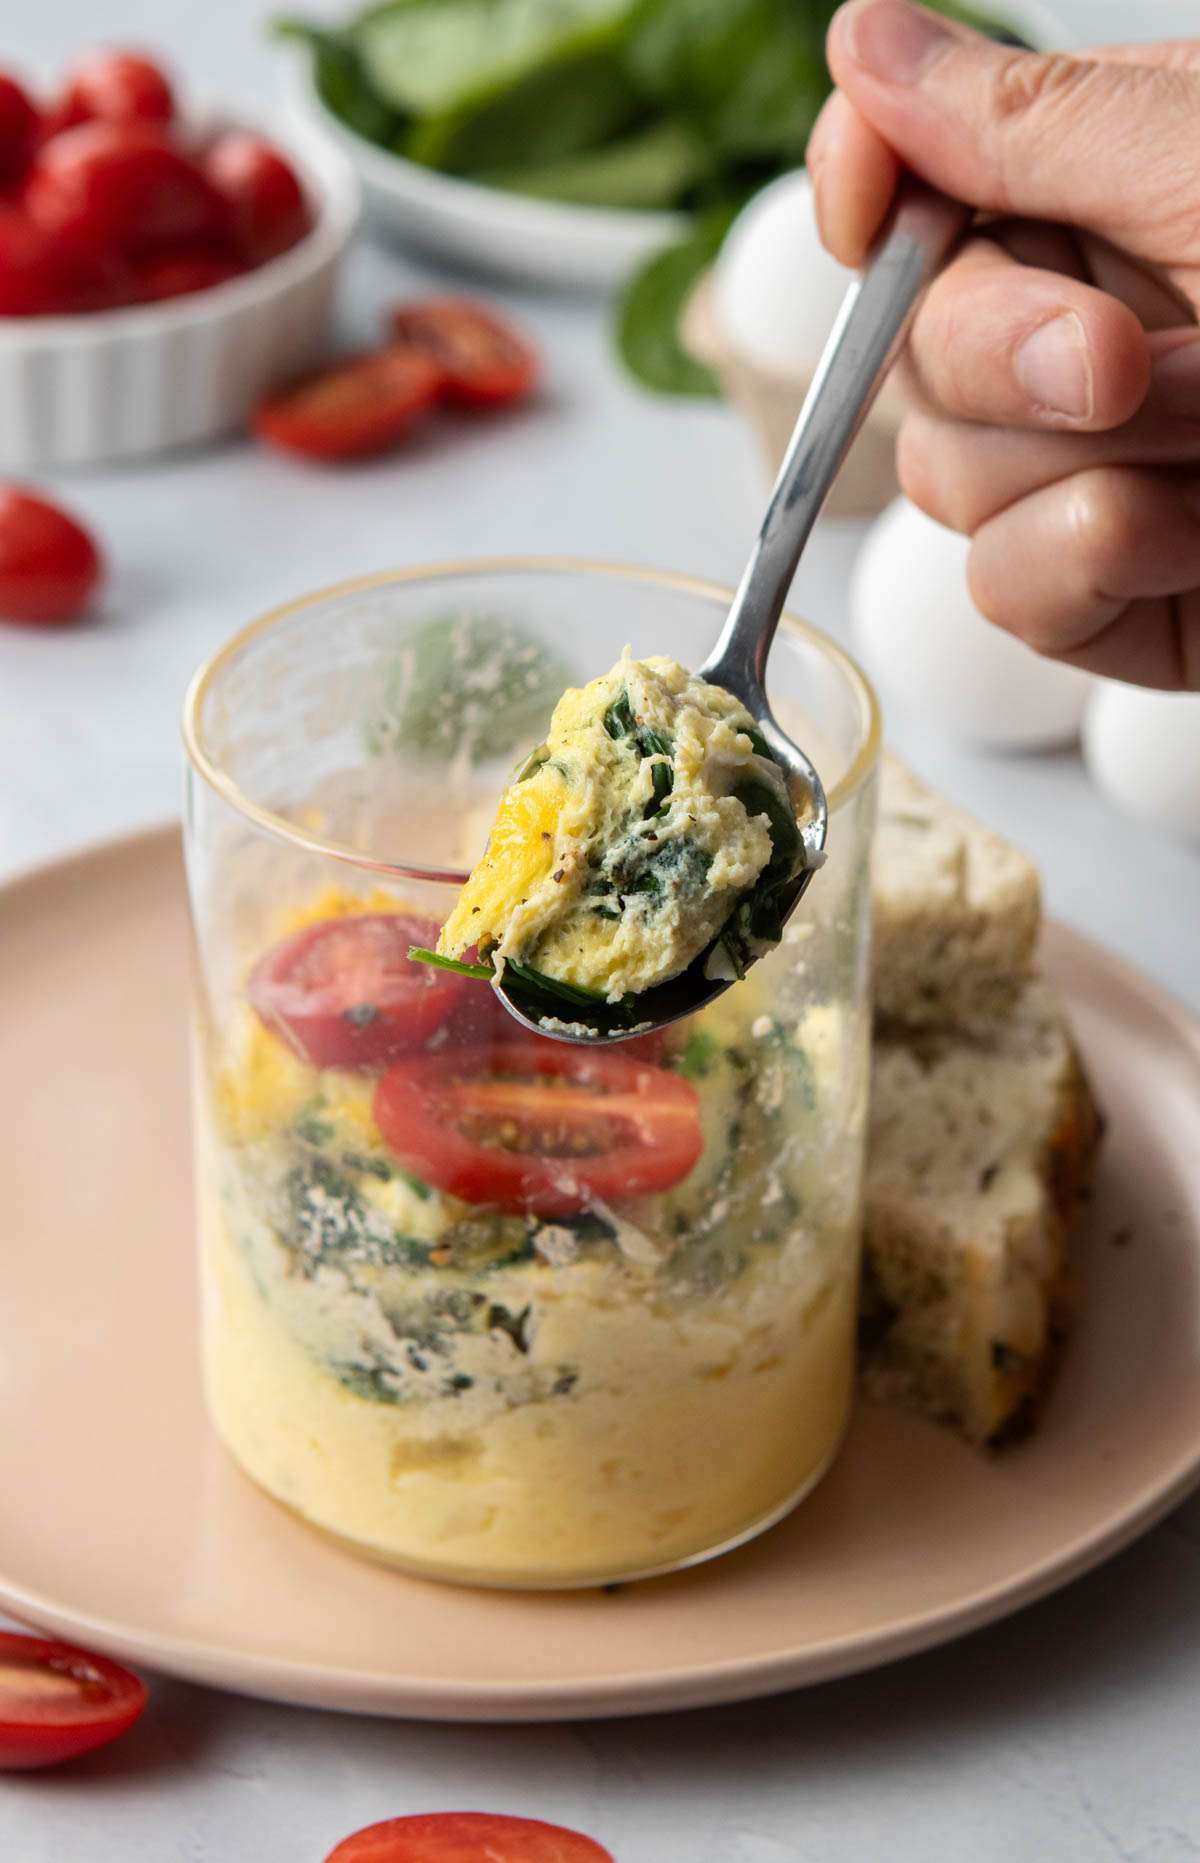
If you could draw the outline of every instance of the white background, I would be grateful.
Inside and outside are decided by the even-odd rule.
[[[1200,1500],[1194,1499],[1131,1551],[1065,1593],[959,1645],[875,1674],[748,1707],[633,1722],[503,1730],[414,1726],[284,1710],[163,1681],[138,1732],[65,1773],[0,1784],[0,1860],[15,1863],[318,1863],[336,1839],[367,1821],[405,1811],[471,1804],[541,1816],[593,1831],[623,1863],[899,1863],[946,1858],[1171,1863],[1200,1854]],[[506,423],[434,437],[396,459],[334,472],[312,471],[244,444],[148,466],[48,480],[96,529],[111,555],[112,576],[96,623],[55,634],[0,629],[0,874],[177,811],[180,777],[176,714],[193,666],[243,620],[291,595],[363,570],[468,554],[565,552],[643,562],[736,580],[765,492],[758,455],[734,416],[715,405],[660,403],[625,383],[613,365],[603,310],[591,300],[502,294],[543,345],[549,381],[543,405]],[[1151,836],[1131,838],[1086,782],[1076,757],[986,758],[893,719],[891,737],[929,777],[1023,841],[1041,864],[1049,908],[1132,958],[1200,1008],[1200,855]],[[158,46],[198,95],[269,110],[277,85],[258,0],[6,0],[0,58],[46,75],[95,37]],[[1064,0],[1054,9],[1076,42],[1197,31],[1195,10],[1181,0]],[[371,341],[387,302],[430,276],[416,263],[363,246],[346,277],[341,319],[346,340]],[[843,632],[845,579],[861,532],[844,524],[820,531],[801,570],[794,606],[833,633]]]

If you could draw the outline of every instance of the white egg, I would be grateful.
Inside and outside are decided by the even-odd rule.
[[[928,719],[952,737],[1002,749],[1033,750],[1074,743],[1093,681],[1087,674],[1040,657],[1015,638],[986,621],[972,602],[965,574],[969,540],[941,526],[903,498],[893,502],[870,529],[855,565],[849,594],[856,648],[888,707]]]
[[[811,184],[803,168],[779,177],[749,201],[731,226],[716,262],[714,281],[714,310],[721,333],[745,361],[764,370],[789,375],[809,373],[820,355],[854,273],[841,266],[821,245],[816,223]]]
[[[1099,681],[1086,711],[1083,732],[1084,757],[1094,781],[1121,811],[1134,819],[1185,839],[1200,842],[1200,693],[1164,693],[1109,681]]]

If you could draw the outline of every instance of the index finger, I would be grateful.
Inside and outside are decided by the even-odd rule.
[[[824,245],[843,264],[856,269],[863,263],[890,208],[900,171],[900,162],[888,144],[840,91],[834,91],[825,103],[810,136],[806,154],[806,164],[812,184],[818,226]]]

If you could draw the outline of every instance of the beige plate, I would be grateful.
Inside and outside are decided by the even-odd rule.
[[[440,1587],[362,1564],[307,1530],[246,1482],[207,1431],[195,1368],[185,1031],[187,935],[177,836],[168,829],[99,848],[0,889],[0,1180],[4,1186],[0,1283],[0,1603],[28,1622],[186,1677],[282,1700],[425,1718],[517,1720],[631,1712],[746,1698],[870,1666],[936,1643],[1009,1612],[1094,1565],[1160,1516],[1200,1474],[1200,1029],[1125,965],[1061,927],[1047,933],[1045,964],[1065,992],[1111,1128],[1081,1255],[1088,1301],[1039,1434],[995,1460],[971,1453],[946,1431],[863,1406],[835,1472],[783,1526],[715,1564],[617,1592],[527,1596]]]

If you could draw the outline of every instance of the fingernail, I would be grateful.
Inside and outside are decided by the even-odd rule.
[[[1074,313],[1062,313],[1039,328],[1021,344],[1015,355],[1015,371],[1020,384],[1038,408],[1075,419],[1091,417],[1094,406],[1094,389],[1092,364],[1082,323]]]
[[[903,0],[876,0],[851,12],[846,23],[846,40],[851,56],[877,79],[901,85],[915,85],[931,66],[957,39],[941,20]]]
[[[1153,365],[1152,376],[1155,393],[1168,413],[1184,419],[1200,419],[1200,338],[1182,344],[1156,359]]]

